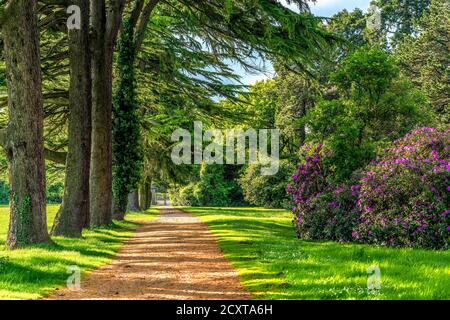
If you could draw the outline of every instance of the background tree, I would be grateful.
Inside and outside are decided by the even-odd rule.
[[[422,17],[423,14],[428,10],[431,0],[375,0],[371,2],[381,9],[382,19],[382,32],[388,47],[394,48],[406,37],[415,33],[415,22]]]
[[[118,49],[118,57],[119,79],[114,98],[113,115],[113,185],[114,207],[113,217],[117,220],[123,220],[125,213],[129,194],[132,190],[137,188],[140,179],[143,151],[141,147],[140,128],[140,121],[138,115],[138,107],[136,97],[135,74],[135,56],[134,31],[130,20],[128,18],[124,23],[119,40]]]
[[[437,0],[432,2],[429,10],[416,25],[417,32],[413,35],[408,35],[398,47],[395,53],[402,73],[426,93],[434,110],[443,124],[448,124],[450,111],[449,107],[450,101],[448,93],[450,90],[450,50],[449,46],[450,40],[450,6],[447,2]]]
[[[432,117],[427,109],[426,99],[422,93],[414,88],[410,83],[399,76],[399,70],[390,54],[379,49],[372,49],[363,47],[342,60],[337,71],[332,74],[333,81],[339,89],[340,97],[330,100],[323,99],[307,115],[306,123],[310,132],[309,139],[313,141],[324,143],[331,149],[332,155],[326,159],[327,164],[334,167],[334,177],[338,180],[348,179],[355,170],[365,165],[374,157],[376,150],[386,142],[398,138],[420,123],[429,123]]]

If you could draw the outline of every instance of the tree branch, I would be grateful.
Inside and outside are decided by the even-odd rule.
[[[63,164],[65,165],[66,164],[67,152],[60,152],[51,150],[47,148],[44,148],[44,155],[45,159],[56,163]]]
[[[148,24],[151,15],[153,11],[156,6],[160,1],[161,0],[149,0],[142,12],[135,34],[135,46],[137,51],[139,51],[145,36],[145,30]]]
[[[130,17],[130,22],[134,30],[137,24],[141,13],[145,2],[145,0],[136,0],[136,2]]]
[[[65,164],[66,162],[67,152],[60,152],[51,150],[47,148],[44,148],[44,155],[45,159],[53,162],[61,164]],[[0,146],[4,148],[5,147],[7,138],[6,129],[0,129]]]
[[[106,41],[108,46],[113,46],[122,21],[122,15],[126,4],[126,0],[111,0],[107,9],[106,20]]]

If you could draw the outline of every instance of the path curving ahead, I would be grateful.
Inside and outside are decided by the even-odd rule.
[[[81,290],[61,290],[49,297],[49,299],[147,299],[151,300],[182,299],[250,299],[250,294],[244,290],[235,271],[219,249],[216,239],[208,229],[207,225],[191,215],[172,208],[161,209],[161,214],[158,219],[144,223],[137,231],[133,238],[127,240],[111,264],[92,272],[81,284]]]

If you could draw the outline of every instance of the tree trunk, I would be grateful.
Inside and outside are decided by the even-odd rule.
[[[92,141],[90,175],[90,227],[106,225],[112,223],[112,74],[114,46],[126,0],[109,1],[108,14],[106,12],[105,0],[96,0],[91,2],[92,50]]]
[[[111,119],[112,113],[112,52],[108,52],[106,44],[106,9],[104,0],[91,1],[92,33],[92,140],[90,186],[90,226],[93,227],[110,224],[112,220],[112,147],[111,133],[112,127]]]
[[[9,121],[6,138],[5,149],[8,160],[10,195],[10,220],[6,246],[13,248],[31,244],[49,242],[46,219],[44,150],[43,141],[43,108],[42,87],[36,5],[36,0],[14,0],[7,6],[2,30],[4,45],[4,54],[6,65]]]
[[[152,183],[150,182],[147,189],[147,202],[148,206],[147,209],[151,207],[154,203],[153,202],[153,194],[151,186],[152,186]]]
[[[141,208],[144,212],[146,210],[150,207],[151,201],[151,184],[146,180],[142,185],[140,189],[140,200]]]
[[[139,189],[139,199],[141,210],[145,211],[148,208],[146,200],[146,195],[147,191],[145,189],[146,185],[144,183]]]
[[[114,220],[123,221],[125,217],[126,211],[126,209],[124,209],[117,205],[117,204],[114,199],[114,197],[112,197],[112,217]]]
[[[89,172],[91,148],[91,87],[89,33],[89,0],[77,0],[73,2],[81,8],[81,30],[73,29],[69,31],[70,72],[71,78],[69,96],[69,123],[68,134],[69,138],[63,201],[55,220],[52,231],[53,236],[80,237],[83,228],[89,225]]]
[[[128,209],[129,211],[138,212],[140,211],[139,199],[139,195],[138,190],[134,190],[129,194],[128,199]]]

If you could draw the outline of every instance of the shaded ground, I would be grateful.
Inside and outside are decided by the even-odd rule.
[[[138,230],[133,238],[126,241],[123,247],[110,265],[101,268],[93,272],[83,281],[79,290],[62,289],[48,298],[53,299],[249,299],[251,295],[242,288],[236,272],[231,266],[218,247],[216,239],[199,219],[175,209],[163,209],[160,218],[146,223]]]

